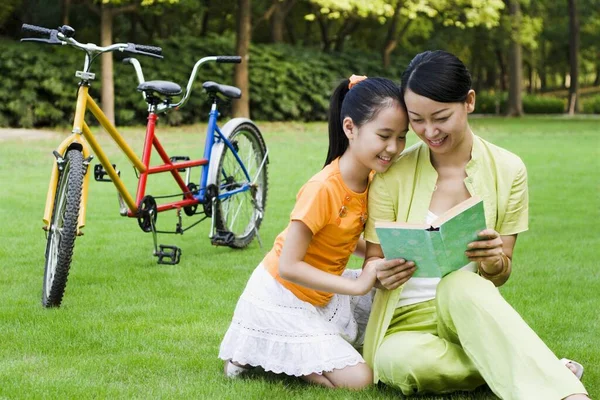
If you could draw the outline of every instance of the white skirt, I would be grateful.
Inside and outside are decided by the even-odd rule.
[[[268,371],[294,376],[317,374],[358,364],[365,361],[356,349],[362,345],[370,311],[374,290],[363,296],[355,296],[334,294],[329,303],[321,308],[299,299],[270,275],[261,263],[253,272],[236,306],[232,322],[220,346],[219,358],[233,361],[245,365],[259,366]],[[360,270],[344,270],[343,276],[355,279],[360,275]]]

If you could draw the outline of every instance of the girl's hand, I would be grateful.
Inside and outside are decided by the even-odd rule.
[[[368,293],[374,286],[376,282],[377,278],[377,271],[375,263],[368,263],[364,265],[360,276],[355,281],[356,285],[356,289],[357,295],[364,295]]]
[[[492,229],[486,229],[478,233],[478,237],[482,238],[478,241],[471,242],[467,247],[468,249],[465,254],[466,254],[470,261],[474,261],[480,263],[480,268],[486,273],[490,275],[495,275],[501,272],[504,267],[503,262],[503,258],[504,254],[503,249],[503,242],[499,233]]]
[[[397,288],[409,280],[416,269],[415,263],[411,261],[407,261],[403,259],[386,260],[384,259],[379,259],[368,262],[375,264],[377,271],[377,278],[382,287],[389,290],[392,290]]]

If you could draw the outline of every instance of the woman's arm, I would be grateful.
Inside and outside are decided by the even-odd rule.
[[[411,261],[407,262],[403,259],[385,260],[381,245],[366,241],[366,248],[365,261],[363,265],[363,270],[369,266],[374,266],[377,272],[377,282],[375,286],[380,289],[386,289],[391,290],[395,289],[406,282],[412,275],[416,269],[414,262]]]
[[[478,234],[483,239],[469,244],[466,254],[471,261],[478,262],[478,266],[480,275],[494,283],[494,285],[498,287],[504,284],[509,279],[512,269],[512,257],[517,235],[506,235],[502,236],[493,229],[486,229]]]
[[[374,266],[364,269],[358,279],[351,279],[329,273],[318,269],[303,261],[307,250],[313,236],[312,232],[302,221],[292,221],[290,224],[280,258],[279,263],[279,273],[282,278],[297,284],[313,289],[332,293],[354,295],[364,295],[375,285],[376,273]]]

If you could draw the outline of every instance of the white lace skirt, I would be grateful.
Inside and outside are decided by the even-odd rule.
[[[321,308],[299,299],[272,277],[261,264],[255,269],[238,301],[231,324],[220,346],[219,358],[234,361],[244,365],[261,366],[264,370],[296,376],[308,375],[351,366],[365,361],[355,347],[362,346],[374,290],[364,296],[334,295],[329,303]],[[345,270],[343,276],[356,279],[361,272],[358,270]]]

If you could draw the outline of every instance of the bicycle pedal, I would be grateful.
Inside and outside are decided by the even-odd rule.
[[[173,156],[169,158],[171,162],[174,163],[181,161],[189,161],[191,157],[187,156]],[[186,168],[181,168],[177,170],[180,172],[186,172]]]
[[[106,170],[104,168],[102,164],[96,164],[94,167],[94,179],[97,181],[108,182],[112,182],[112,179],[106,177],[108,174]],[[116,169],[116,164],[112,164],[112,166],[115,170],[118,176],[120,177],[120,171]]]
[[[181,255],[181,249],[175,246],[165,245],[159,245],[159,251],[154,254],[158,259],[157,264],[167,264],[174,265],[179,263]]]
[[[217,246],[231,246],[235,239],[235,235],[231,232],[229,231],[225,231],[217,230],[215,234],[210,238],[211,240],[211,244]]]

